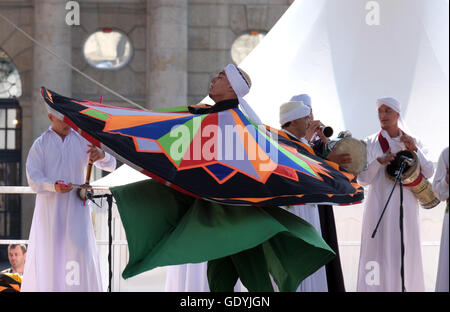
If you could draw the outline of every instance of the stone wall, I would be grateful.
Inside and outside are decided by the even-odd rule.
[[[231,47],[234,41],[241,35],[253,31],[267,33],[284,13],[293,0],[189,0],[188,36],[188,104],[194,104],[202,100],[207,94],[209,81],[229,63],[233,63],[231,56]]]
[[[26,156],[33,140],[32,121],[32,107],[31,102],[32,86],[33,64],[33,43],[11,25],[0,19],[0,48],[6,52],[19,72],[22,86],[22,96],[18,99],[22,110],[22,120],[21,124],[22,128],[22,185],[26,185],[25,166]],[[30,35],[34,35],[33,27],[34,15],[33,5],[31,0],[25,1],[15,0],[17,1],[0,1],[0,13],[9,19]],[[29,230],[34,209],[34,197],[27,195],[21,196],[22,202],[22,211],[21,209],[22,224],[21,229],[23,237],[28,237]]]
[[[145,103],[146,93],[146,7],[145,1],[85,1],[80,2],[80,26],[72,26],[72,64],[83,72],[115,91],[141,105]],[[123,69],[108,71],[95,69],[83,59],[82,48],[85,41],[92,33],[105,28],[110,28],[121,31],[130,39],[133,47],[133,55],[131,61]],[[120,103],[119,99],[74,71],[72,71],[72,95],[79,98],[98,99],[101,93],[105,102]]]
[[[107,0],[78,0],[80,7],[80,26],[70,26],[69,40],[58,39],[57,46],[69,41],[71,46],[69,59],[75,67],[110,88],[140,105],[150,107],[171,106],[197,103],[206,96],[210,79],[224,68],[226,64],[233,62],[231,58],[231,45],[240,35],[253,31],[267,33],[294,0]],[[33,43],[10,25],[0,18],[0,46],[10,57],[19,72],[22,84],[22,96],[18,99],[23,111],[22,129],[23,133],[22,150],[22,184],[26,186],[25,163],[29,149],[37,135],[33,129],[48,128],[49,122],[44,118],[33,118],[33,108],[37,112],[36,107],[40,98],[36,93],[42,80],[46,81],[71,80],[71,86],[66,90],[74,97],[97,100],[102,94],[104,103],[109,105],[130,106],[74,71],[51,70],[51,80],[46,80],[43,65],[47,71],[53,60],[41,65],[40,59],[45,59],[47,52],[37,51]],[[119,71],[102,71],[89,66],[82,55],[83,44],[90,34],[104,28],[118,29],[129,37],[134,51],[131,62]],[[39,21],[35,11],[36,0],[0,0],[0,11],[30,35],[36,37],[35,30]],[[32,217],[34,196],[24,196],[22,211],[22,236],[27,239]],[[157,68],[152,65],[155,58],[159,58],[167,47],[181,52],[174,54],[176,59],[168,67],[168,72],[162,67]],[[165,38],[165,41],[149,42],[149,38]],[[42,19],[51,19],[52,14],[42,13]],[[178,94],[170,99],[170,93],[176,87]],[[153,8],[161,13],[152,15]],[[148,82],[152,76],[155,84]],[[37,37],[45,41],[40,33]],[[44,0],[48,2],[63,0]],[[187,40],[178,39],[183,37]]]
[[[28,149],[30,145],[28,143],[32,138],[31,102],[32,86],[33,58],[33,43],[11,25],[0,19],[0,48],[6,52],[14,64],[18,71],[21,79],[22,89],[22,95],[19,100],[20,105],[22,109],[22,128],[24,145],[24,149]],[[15,23],[28,34],[33,35],[33,21],[34,12],[31,0],[29,1],[8,1],[4,3],[0,0],[0,9],[2,14]],[[24,152],[22,158],[26,157],[27,154]]]

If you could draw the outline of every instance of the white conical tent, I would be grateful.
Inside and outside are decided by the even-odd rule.
[[[401,101],[403,117],[412,133],[423,141],[428,148],[430,158],[435,162],[444,147],[448,146],[449,114],[448,66],[449,50],[448,44],[449,0],[296,0],[258,46],[240,65],[251,77],[253,83],[252,88],[246,99],[264,123],[278,128],[278,107],[296,94],[307,93],[311,95],[315,116],[334,128],[336,133],[342,130],[350,130],[354,137],[362,138],[380,130],[375,103],[376,99],[385,96],[393,96]],[[340,244],[341,258],[347,291],[356,290],[356,271],[358,263],[362,213],[362,205],[344,207],[334,207]],[[427,291],[434,290],[440,234],[444,204],[438,208],[421,211],[424,245],[424,265]],[[114,186],[147,178],[127,166],[122,166],[116,173],[96,182],[100,186]],[[163,283],[163,275],[153,270],[147,274],[160,274],[159,283]],[[142,281],[147,280],[147,287],[155,277],[142,277]],[[379,18],[379,25],[369,25]],[[161,290],[164,286],[158,285],[153,288]],[[134,282],[137,286],[146,283]],[[122,232],[118,237],[125,239]],[[120,220],[116,210],[115,217]],[[134,281],[125,281],[132,285]]]
[[[361,139],[380,130],[375,102],[378,97],[393,96],[402,103],[402,115],[412,135],[420,139],[427,146],[429,158],[436,163],[441,152],[449,143],[449,74],[448,70],[449,48],[449,0],[296,0],[256,48],[239,65],[251,76],[252,88],[245,98],[259,116],[262,122],[274,127],[279,127],[278,114],[279,106],[296,94],[308,93],[311,97],[315,117],[334,128],[336,133],[343,130],[350,130],[354,137]],[[355,292],[363,209],[362,205],[334,208],[340,246],[341,260],[347,290]],[[424,271],[427,291],[434,291],[440,235],[445,207],[443,203],[434,209],[420,209],[423,246]],[[212,103],[208,97],[203,102]]]
[[[448,71],[449,49],[449,0],[443,0],[296,0],[258,46],[239,64],[251,77],[253,85],[246,99],[263,122],[274,127],[279,127],[278,116],[279,106],[296,94],[308,93],[311,97],[315,117],[334,128],[336,133],[343,130],[350,130],[354,137],[361,139],[380,130],[375,102],[378,97],[393,96],[402,103],[402,115],[412,135],[420,139],[427,146],[429,158],[436,163],[441,152],[449,143],[449,75]],[[347,291],[356,291],[356,284],[363,211],[362,205],[334,208],[342,267]],[[428,210],[420,209],[425,286],[427,291],[434,291],[440,235],[445,206],[442,202],[438,207]]]
[[[449,5],[448,0],[382,0],[374,1],[352,0],[296,0],[264,39],[240,65],[251,77],[253,86],[246,98],[264,123],[278,128],[278,110],[280,105],[294,95],[307,92],[312,98],[314,116],[334,128],[336,134],[343,130],[350,130],[354,136],[361,139],[380,130],[375,102],[378,97],[392,96],[402,103],[403,117],[412,135],[420,138],[428,149],[430,158],[436,162],[439,154],[448,144],[449,99],[448,78],[448,49]]]
[[[101,188],[102,187],[112,187],[124,185],[144,180],[149,179],[149,177],[145,175],[125,164],[119,167],[111,173],[93,182],[92,186]]]

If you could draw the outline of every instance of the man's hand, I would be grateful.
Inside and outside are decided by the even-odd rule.
[[[412,151],[417,151],[417,148],[415,140],[410,136],[405,134],[400,137],[400,141],[404,143],[407,150]]]
[[[66,184],[61,180],[59,180],[55,182],[55,191],[59,193],[65,193],[70,192],[73,188],[73,187],[72,183]]]
[[[387,165],[391,163],[395,158],[396,155],[391,153],[390,147],[387,152],[382,157],[378,157],[377,160],[381,165]]]
[[[346,153],[342,154],[336,154],[335,149],[333,149],[329,154],[327,158],[327,159],[336,163],[342,166],[346,164],[348,164],[352,162],[351,154]]]
[[[325,137],[320,129],[321,126],[325,127],[324,126],[321,122],[320,120],[312,120],[310,124],[307,130],[306,129],[306,133],[305,137],[308,142],[310,142],[315,132],[316,132],[324,144],[325,143],[329,141],[329,140],[330,139]]]
[[[89,159],[92,162],[103,159],[105,156],[105,152],[97,148],[93,145],[92,144],[88,144],[89,150],[86,152],[90,154]]]

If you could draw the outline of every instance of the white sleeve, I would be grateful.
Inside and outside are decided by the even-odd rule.
[[[416,144],[418,149],[416,154],[417,154],[421,169],[421,172],[424,177],[428,179],[432,177],[434,172],[434,169],[433,162],[428,159],[427,156],[427,150],[420,141]]]
[[[433,189],[437,196],[441,201],[447,200],[449,197],[449,186],[445,179],[447,171],[447,165],[446,167],[444,156],[445,158],[445,153],[443,152],[440,156],[436,170],[436,173],[433,180]]]
[[[426,155],[424,154],[420,148],[418,148],[417,153],[417,154],[419,161],[422,175],[426,178],[428,179],[432,177],[434,172],[434,169],[433,162],[427,159]]]
[[[385,168],[378,162],[377,158],[370,163],[368,165],[368,169],[360,173],[357,177],[357,181],[360,185],[365,186],[371,184],[372,184],[380,169]]]
[[[45,159],[42,148],[39,141],[35,141],[32,146],[29,152],[26,163],[26,171],[27,179],[28,183],[32,190],[38,193],[52,192],[56,192],[54,184],[57,181],[53,181],[46,177],[44,173],[44,163]]]
[[[114,171],[116,167],[116,160],[113,156],[106,152],[105,153],[105,157],[102,159],[95,162],[94,163],[95,166],[103,170],[110,172]]]
[[[105,171],[111,172],[115,170],[116,166],[116,161],[115,157],[114,157],[105,151],[105,156],[103,159],[95,161],[93,164],[98,168]],[[91,144],[90,142],[80,135],[79,135],[81,142],[87,146]]]
[[[372,184],[380,169],[385,167],[378,162],[377,157],[379,157],[377,147],[373,144],[378,144],[378,140],[372,143],[367,138],[365,141],[366,145],[367,155],[368,166],[367,170],[361,172],[357,177],[357,181],[360,185],[364,186]]]

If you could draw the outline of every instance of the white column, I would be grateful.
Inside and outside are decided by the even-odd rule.
[[[47,113],[39,87],[43,86],[64,96],[71,96],[72,72],[71,68],[66,65],[41,47],[34,45],[33,56],[33,88],[32,92],[33,134],[33,138],[37,137],[48,128],[50,123],[47,116]],[[65,8],[66,1],[56,0],[34,0],[34,36],[36,40],[48,48],[67,61],[71,62],[71,26],[67,25],[65,19],[68,12]]]
[[[151,109],[175,106],[187,105],[187,50],[188,0],[147,0],[147,101],[146,105]]]

